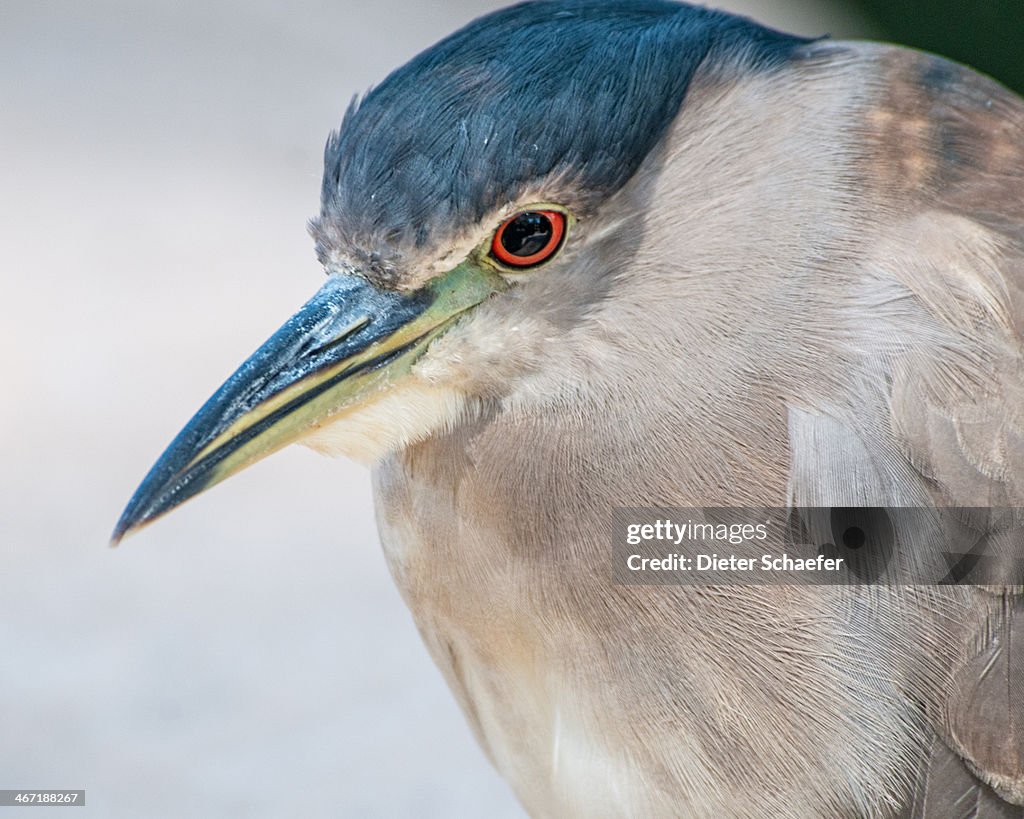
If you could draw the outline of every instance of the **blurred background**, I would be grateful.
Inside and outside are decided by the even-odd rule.
[[[262,816],[521,817],[512,795],[479,752],[387,575],[375,532],[368,474],[360,467],[294,447],[252,468],[112,551],[106,539],[125,502],[163,447],[220,382],[321,283],[304,222],[317,208],[322,144],[352,96],[457,26],[500,4],[467,0],[386,0],[358,5],[347,0],[176,0],[169,2],[6,0],[0,8],[0,150],[5,159],[0,198],[0,346],[3,366],[0,440],[0,788],[86,788],[86,815],[107,817]],[[1021,11],[992,0],[950,3],[906,1],[730,0],[721,5],[798,33],[902,39],[973,63],[1022,88]]]

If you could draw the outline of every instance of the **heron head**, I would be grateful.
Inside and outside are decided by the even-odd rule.
[[[114,541],[294,440],[369,462],[462,421],[489,401],[547,401],[553,397],[534,378],[563,364],[556,352],[602,301],[612,297],[642,238],[650,204],[641,193],[623,195],[627,183],[651,156],[681,107],[697,68],[720,55],[742,51],[750,65],[772,67],[802,42],[735,17],[662,0],[552,0],[525,3],[483,17],[416,57],[351,106],[327,143],[320,212],[310,226],[328,281],[233,374],[178,435],[145,478],[116,526]]]

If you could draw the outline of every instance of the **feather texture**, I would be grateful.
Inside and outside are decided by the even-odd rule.
[[[612,585],[607,532],[611,507],[727,505],[1016,505],[1023,495],[1021,289],[1024,284],[1024,105],[999,85],[946,61],[896,48],[849,42],[804,45],[777,71],[754,71],[743,55],[696,69],[682,111],[634,175],[579,223],[560,258],[502,298],[490,301],[434,344],[415,372],[428,384],[455,384],[476,409],[444,432],[394,453],[375,467],[378,518],[390,566],[425,638],[486,751],[535,816],[1019,817],[1024,799],[1021,589],[1008,584],[897,587],[654,587]]]

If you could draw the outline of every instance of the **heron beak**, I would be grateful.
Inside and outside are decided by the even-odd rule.
[[[462,314],[505,286],[497,274],[466,261],[411,295],[381,290],[359,277],[332,275],[324,286],[264,344],[219,388],[166,449],[131,498],[112,535],[112,544],[202,492],[297,439],[336,413],[365,403],[403,377],[434,339],[446,331]]]

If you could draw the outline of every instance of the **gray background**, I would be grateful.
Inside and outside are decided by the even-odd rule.
[[[0,788],[86,788],[88,806],[71,815],[127,817],[246,816],[520,816],[515,799],[478,750],[388,578],[375,533],[368,476],[363,468],[294,447],[256,466],[111,551],[105,541],[126,500],[163,447],[219,383],[321,283],[304,222],[316,210],[322,144],[352,95],[458,25],[498,4],[420,0],[374,3],[187,0],[171,3],[7,2],[0,5],[0,263],[0,576]],[[820,1],[725,4],[800,33],[862,34],[865,26]]]

